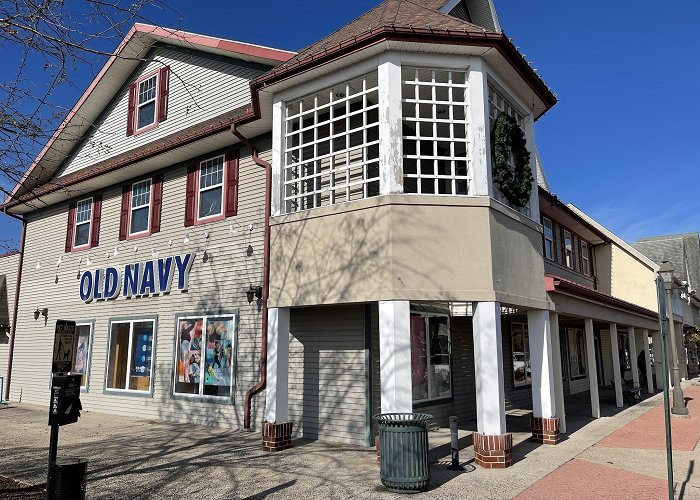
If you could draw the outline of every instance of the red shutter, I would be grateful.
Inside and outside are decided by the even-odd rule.
[[[74,230],[76,203],[72,202],[69,206],[67,227],[66,236],[65,248],[65,252],[67,253],[71,252],[73,246]]]
[[[93,198],[92,214],[92,218],[91,237],[90,248],[97,247],[99,243],[99,235],[101,218],[102,196],[100,195],[94,195]]]
[[[227,153],[227,171],[226,206],[225,213],[226,217],[237,215],[238,197],[239,171],[239,152],[237,151]]]
[[[122,187],[122,196],[120,217],[119,234],[119,241],[127,240],[126,239],[128,235],[129,213],[131,194],[131,184],[128,184]]]
[[[151,227],[150,229],[151,233],[157,233],[160,231],[162,198],[163,180],[163,175],[161,174],[153,177],[152,182],[152,193],[153,199],[151,210]]]
[[[195,221],[196,199],[196,187],[198,167],[197,164],[188,166],[186,189],[186,194],[185,227],[193,226]]]
[[[168,66],[160,68],[159,73],[158,109],[158,123],[167,119],[169,84],[169,68]]]
[[[127,128],[127,136],[133,135],[134,131],[135,114],[136,94],[136,83],[129,85],[128,117]]]

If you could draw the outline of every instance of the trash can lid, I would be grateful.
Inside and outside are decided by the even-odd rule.
[[[405,413],[387,413],[375,415],[372,418],[380,423],[419,423],[426,422],[432,418],[432,414],[422,413],[413,413],[407,412]]]

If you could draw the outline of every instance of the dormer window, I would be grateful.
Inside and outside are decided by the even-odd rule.
[[[140,130],[156,123],[157,74],[155,74],[139,82],[138,87],[137,122],[137,132]]]

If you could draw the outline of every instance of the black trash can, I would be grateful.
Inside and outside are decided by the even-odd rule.
[[[429,414],[411,413],[388,413],[374,416],[379,425],[380,477],[382,484],[390,490],[400,492],[409,492],[424,491],[428,486],[430,479],[430,471],[428,459],[428,446],[427,423],[433,416]]]
[[[81,500],[85,499],[86,493],[87,460],[72,458],[59,458],[50,467],[49,482],[47,486],[49,494],[46,496],[51,500]]]

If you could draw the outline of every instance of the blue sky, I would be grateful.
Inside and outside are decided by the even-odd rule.
[[[536,123],[536,139],[550,186],[562,201],[573,203],[627,241],[654,235],[700,230],[700,176],[698,172],[698,119],[700,112],[697,93],[700,69],[696,48],[700,46],[700,32],[695,25],[700,16],[700,2],[681,0],[663,9],[663,3],[640,0],[635,2],[530,0],[495,0],[503,28],[558,96],[559,103]],[[377,0],[285,2],[270,0],[263,5],[256,2],[205,2],[171,1],[167,2],[182,18],[166,10],[147,13],[155,23],[201,33],[294,50],[312,43],[374,6]],[[93,77],[87,73],[78,77],[75,87],[60,91],[60,103],[70,108]],[[0,239],[19,239],[19,225],[2,217],[0,224]]]

